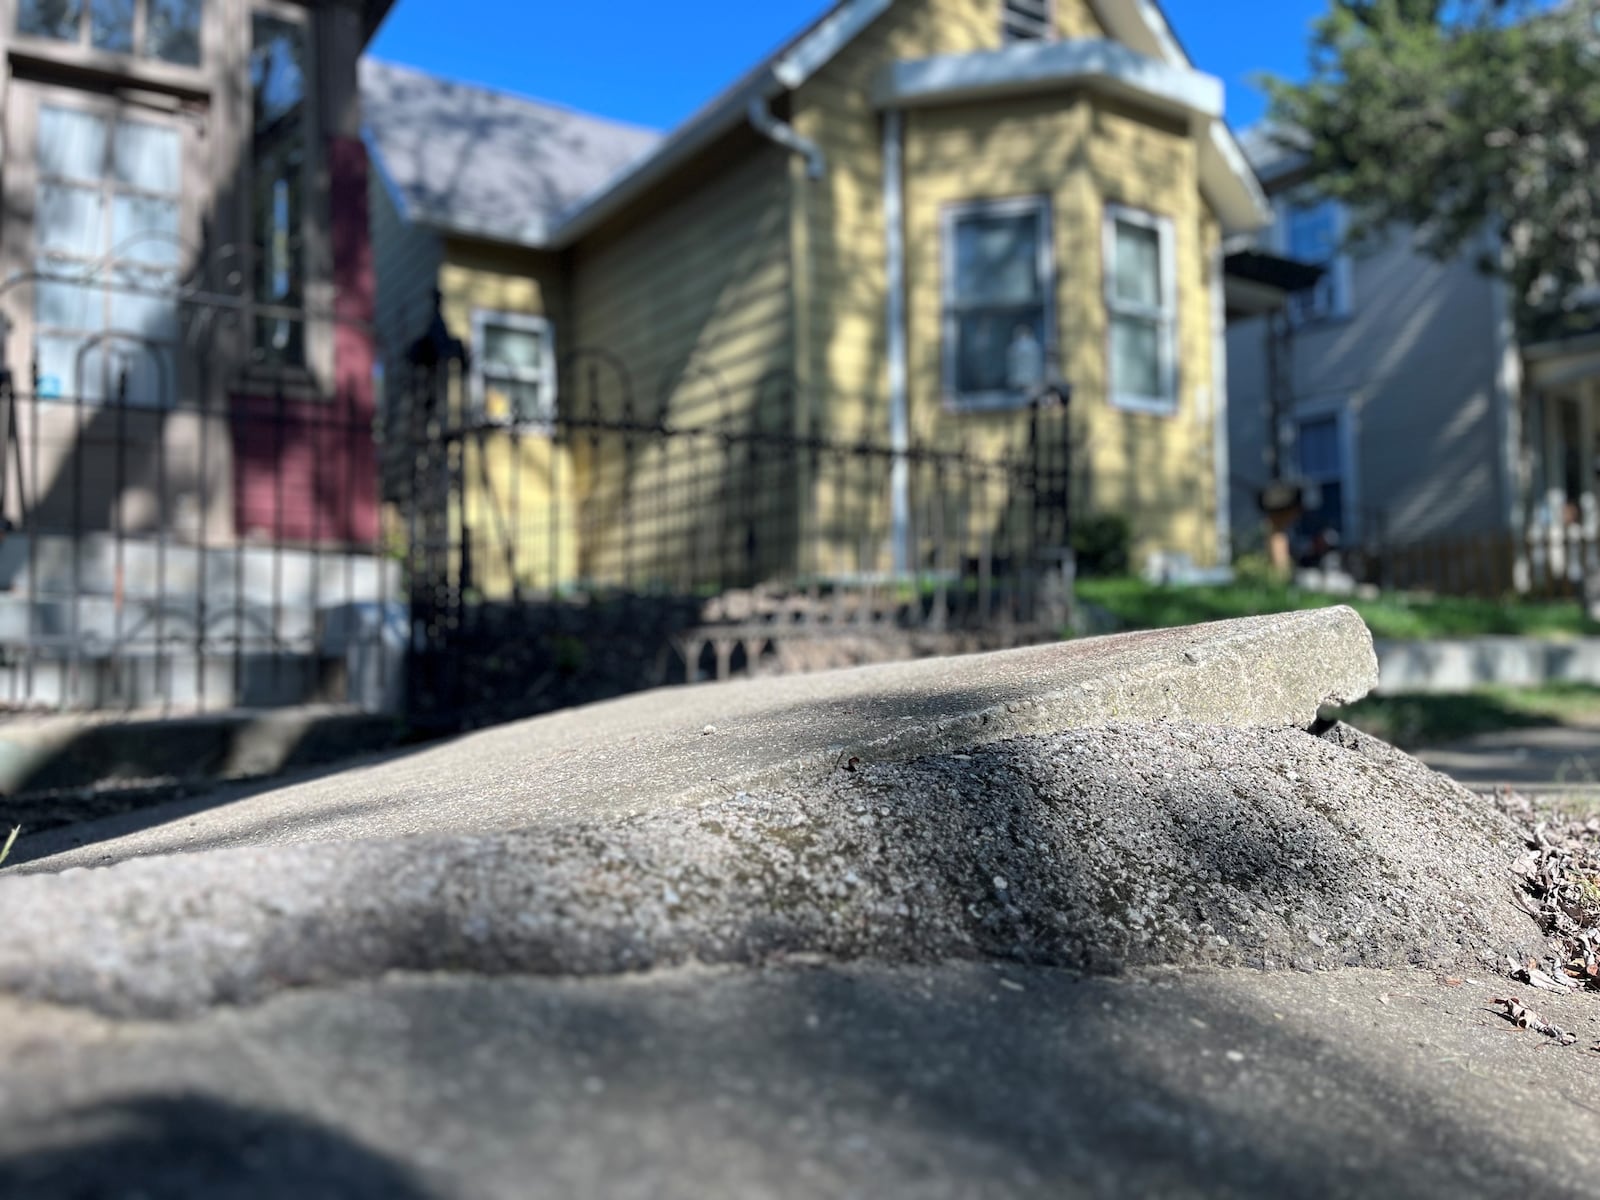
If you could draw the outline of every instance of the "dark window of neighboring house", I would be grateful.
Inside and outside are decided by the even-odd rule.
[[[1025,403],[1048,376],[1051,339],[1049,314],[1052,278],[1047,199],[1040,196],[1010,200],[979,202],[946,209],[944,235],[944,392],[950,404],[960,408],[996,408]]]
[[[1052,0],[1002,0],[1002,36],[1004,42],[1050,39],[1053,35],[1051,12]]]
[[[181,261],[182,136],[177,128],[150,120],[123,118],[109,106],[43,105],[38,110],[35,251],[40,280],[34,290],[35,349],[39,395],[100,401],[114,394],[125,377],[130,402],[157,405],[171,403],[178,316],[173,291]]]
[[[256,300],[263,306],[293,311],[257,314],[254,330],[254,354],[258,361],[275,365],[301,365],[304,361],[304,324],[298,311],[304,305],[304,258],[303,231],[305,196],[307,82],[305,28],[300,23],[259,12],[253,15],[251,67],[253,118],[251,218]]]
[[[101,52],[133,54],[138,44],[140,56],[182,66],[199,66],[203,0],[19,0],[17,30],[23,34],[88,45]],[[142,40],[136,36],[142,28]]]
[[[1299,522],[1299,534],[1309,543],[1332,532],[1336,541],[1342,541],[1346,531],[1346,467],[1340,415],[1332,413],[1301,419],[1298,424],[1297,451],[1300,474],[1303,480],[1318,485],[1320,499],[1316,506],[1305,511]]]
[[[1289,316],[1297,324],[1348,316],[1351,310],[1351,268],[1348,255],[1343,252],[1345,221],[1344,210],[1335,200],[1290,200],[1283,205],[1280,217],[1285,252],[1290,258],[1324,267],[1324,274],[1314,288],[1291,296],[1289,302]]]
[[[521,314],[476,310],[472,314],[473,335],[472,382],[474,406],[482,419],[499,424],[548,425],[555,418],[556,382],[552,324],[545,318]]]

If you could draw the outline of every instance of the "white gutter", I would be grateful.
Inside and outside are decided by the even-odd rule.
[[[909,423],[907,384],[907,341],[906,318],[903,173],[903,115],[893,108],[884,114],[883,133],[884,214],[886,238],[886,328],[891,460],[891,527],[892,567],[897,578],[910,570]]]
[[[778,145],[803,157],[806,162],[807,177],[812,180],[820,179],[826,171],[826,159],[820,147],[814,142],[798,133],[793,126],[781,121],[772,114],[765,99],[759,95],[751,97],[747,107],[747,120],[761,134]]]
[[[552,226],[545,241],[550,248],[560,248],[587,234],[666,178],[681,165],[742,122],[749,120],[753,102],[769,103],[779,95],[799,87],[890,6],[893,0],[849,0],[771,64],[693,117],[645,157],[569,208]]]

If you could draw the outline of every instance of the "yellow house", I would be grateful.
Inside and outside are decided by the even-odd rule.
[[[756,574],[904,568],[921,560],[930,528],[956,522],[990,537],[1011,500],[1002,480],[954,513],[927,451],[965,451],[976,458],[1038,453],[1041,436],[1071,447],[1071,511],[1124,513],[1133,525],[1136,553],[1179,552],[1204,565],[1222,560],[1227,544],[1223,239],[1264,226],[1271,213],[1223,118],[1222,84],[1193,68],[1153,0],[845,0],[677,129],[664,136],[381,63],[364,63],[363,102],[377,179],[371,199],[381,327],[394,362],[435,316],[469,348],[468,369],[452,400],[464,425],[461,520],[478,537],[476,582],[488,591],[586,580],[704,584],[698,564],[755,535],[705,516],[714,497],[748,492],[765,514]],[[1049,383],[1070,387],[1068,417],[1042,422],[1035,404]],[[825,470],[834,448],[883,446],[844,472]],[[699,433],[667,440],[650,435],[657,423]],[[716,431],[773,432],[733,446]],[[607,438],[584,435],[588,419],[609,422]]]

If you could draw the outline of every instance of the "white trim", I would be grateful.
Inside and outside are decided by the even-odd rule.
[[[1212,423],[1214,486],[1216,510],[1217,564],[1224,565],[1231,563],[1231,459],[1229,439],[1229,408],[1224,251],[1220,243],[1210,256],[1208,267],[1210,302],[1212,373]]]
[[[1180,410],[1177,353],[1178,320],[1175,251],[1175,227],[1172,218],[1117,204],[1106,204],[1104,212],[1102,235],[1102,293],[1107,315],[1105,352],[1109,402],[1115,407],[1128,411],[1172,416]],[[1160,370],[1165,392],[1164,396],[1150,397],[1119,391],[1114,378],[1115,360],[1111,338],[1112,318],[1120,309],[1125,315],[1161,322]],[[1115,233],[1118,223],[1135,225],[1154,230],[1158,238],[1161,302],[1156,310],[1135,309],[1114,295]]]
[[[907,385],[907,354],[903,182],[903,117],[897,111],[886,113],[883,124],[884,215],[886,236],[886,320],[890,447],[894,455],[891,465],[891,517],[893,570],[898,577],[911,567],[910,528],[909,463],[906,456],[910,445]]]
[[[1216,210],[1225,235],[1258,230],[1272,222],[1272,205],[1231,130],[1224,121],[1216,120],[1210,123],[1206,138],[1201,142],[1199,160],[1202,189]]]
[[[1034,215],[1039,220],[1039,241],[1037,259],[1045,337],[1043,348],[1047,374],[1058,353],[1056,319],[1056,279],[1051,202],[1047,193],[1006,198],[969,200],[945,205],[940,214],[941,257],[941,389],[946,409],[958,412],[1004,411],[1024,407],[1032,397],[1013,390],[962,395],[956,391],[956,357],[959,328],[956,285],[955,233],[958,223],[968,217]]]
[[[772,66],[772,75],[784,87],[791,90],[799,87],[821,69],[891,5],[892,0],[848,0],[822,21],[790,50],[779,57]]]
[[[1498,462],[1502,491],[1502,516],[1507,530],[1516,534],[1523,527],[1524,483],[1521,470],[1521,419],[1519,402],[1523,389],[1523,376],[1509,287],[1502,276],[1495,274],[1489,280],[1496,366],[1493,399],[1496,435],[1500,450]],[[1492,230],[1486,237],[1490,252],[1498,248]]]
[[[1306,479],[1301,470],[1299,448],[1300,427],[1304,422],[1332,417],[1336,420],[1341,459],[1341,516],[1343,527],[1341,549],[1358,543],[1361,535],[1360,476],[1357,454],[1356,415],[1351,396],[1323,398],[1297,405],[1285,418],[1292,428],[1293,477]]]
[[[469,382],[469,396],[473,414],[478,421],[533,431],[548,431],[552,427],[558,400],[554,324],[545,316],[481,308],[471,310],[471,336]],[[536,369],[496,367],[494,373],[517,381],[536,384],[546,404],[548,416],[518,421],[514,412],[508,421],[490,421],[486,413],[484,348],[486,327],[491,325],[502,329],[535,334],[544,340],[544,352],[541,366]]]
[[[1074,39],[1050,42],[1018,41],[994,50],[891,62],[878,74],[872,98],[879,107],[915,107],[1033,92],[1043,85],[1062,84],[1089,86],[1131,97],[1186,115],[1221,118],[1225,93],[1221,81],[1211,75],[1166,64],[1107,39]]]

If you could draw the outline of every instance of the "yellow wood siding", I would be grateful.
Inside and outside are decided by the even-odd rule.
[[[491,599],[509,596],[514,585],[526,591],[541,592],[570,585],[576,577],[579,549],[576,522],[577,469],[571,449],[542,431],[511,433],[495,428],[467,438],[463,454],[463,495],[474,586]],[[472,350],[472,314],[476,310],[544,316],[553,321],[556,355],[565,353],[563,269],[557,256],[450,238],[444,245],[444,261],[438,277],[445,325]]]
[[[1194,149],[1188,133],[1163,119],[1064,90],[1024,100],[912,111],[905,115],[905,199],[909,396],[914,437],[991,452],[1020,449],[1027,438],[1028,414],[955,414],[944,410],[940,393],[941,285],[940,208],[959,201],[1022,195],[1049,195],[1057,275],[1058,349],[1074,394],[1076,508],[1125,512],[1133,521],[1139,551],[1180,550],[1208,563],[1216,554],[1210,411],[1211,310],[1205,269],[1215,234],[1200,195]],[[805,236],[812,254],[801,370],[818,423],[833,437],[887,436],[886,235],[883,215],[882,118],[870,101],[873,82],[888,62],[999,47],[998,5],[991,0],[901,0],[797,93],[792,121],[828,155],[829,173],[807,191]],[[1171,418],[1129,414],[1110,408],[1105,392],[1107,349],[1101,261],[1103,204],[1108,201],[1157,212],[1175,221],[1180,409]],[[867,521],[880,556],[887,553],[887,481],[867,481],[873,504],[820,485],[815,501],[822,530]],[[1055,16],[1064,36],[1106,36],[1083,0],[1058,0]],[[860,554],[840,544],[833,553],[842,561]]]
[[[579,243],[571,254],[573,353],[577,355],[566,411],[581,421],[587,414],[669,422],[675,427],[791,429],[793,424],[789,178],[786,154],[752,138],[723,159],[691,173],[698,183],[621,228],[601,231]],[[728,449],[709,432],[700,438],[674,438],[668,448],[648,436],[596,435],[587,446],[578,439],[581,577],[599,582],[683,586],[709,563],[734,563],[747,540],[755,539],[763,570],[793,570],[794,530],[777,512],[756,532],[724,516],[732,498],[792,488],[792,464]]]

